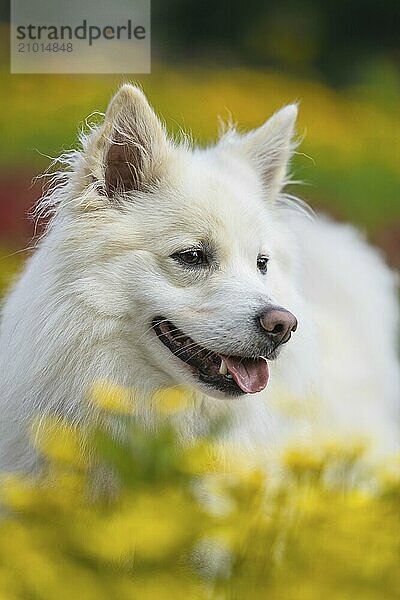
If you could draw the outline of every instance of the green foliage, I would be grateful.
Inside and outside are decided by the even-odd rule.
[[[204,144],[217,136],[217,114],[226,119],[231,115],[241,128],[257,127],[276,109],[288,102],[300,101],[298,132],[304,138],[295,161],[294,176],[307,184],[293,190],[317,207],[321,206],[336,216],[352,221],[373,231],[393,222],[400,214],[397,191],[400,186],[400,169],[396,152],[398,132],[397,103],[393,100],[398,94],[392,77],[383,78],[378,90],[376,83],[337,91],[315,80],[248,69],[227,70],[216,68],[212,70],[199,67],[177,68],[154,64],[151,76],[137,77],[158,112],[165,118],[169,130],[176,135],[181,127],[193,133],[194,137]],[[104,110],[111,95],[121,82],[120,77],[94,78],[43,75],[14,78],[3,72],[0,76],[0,83],[7,91],[0,99],[0,125],[2,132],[0,159],[3,169],[14,168],[31,170],[32,175],[45,170],[49,162],[46,156],[57,156],[61,150],[75,145],[78,125],[84,126],[86,117],[94,111]],[[98,121],[99,116],[93,115],[88,121]]]
[[[5,292],[7,290],[14,279],[20,267],[21,263],[21,258],[19,254],[11,253],[0,249],[0,298]]]

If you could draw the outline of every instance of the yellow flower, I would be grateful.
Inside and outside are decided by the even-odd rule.
[[[143,573],[135,577],[130,586],[129,590],[130,594],[128,597],[135,598],[140,598],[140,600],[170,600],[172,597],[175,600],[204,600],[206,596],[194,577],[187,574],[183,569],[178,575],[174,572],[170,573],[160,570],[157,573],[157,578],[152,574]]]
[[[318,451],[318,449],[304,447],[298,448],[293,447],[286,450],[284,457],[284,463],[291,471],[299,474],[302,473],[308,473],[312,472],[316,474],[321,472],[325,463],[325,456]]]
[[[96,382],[92,387],[89,398],[92,405],[105,411],[128,415],[132,414],[134,407],[134,395],[132,391],[110,382],[104,380]]]
[[[211,442],[204,440],[200,440],[193,446],[186,448],[182,456],[181,466],[184,471],[192,475],[199,475],[219,471],[223,472],[225,469],[225,463],[224,458],[219,451],[216,445]]]
[[[39,450],[43,452],[46,457],[56,462],[60,462],[72,464],[76,466],[83,467],[88,465],[88,457],[85,451],[86,443],[84,430],[72,424],[62,420],[54,416],[50,416],[33,424],[33,431],[35,444]]]
[[[187,404],[187,392],[184,388],[178,387],[172,388],[164,388],[159,390],[154,394],[153,399],[156,407],[160,412],[165,413],[173,413],[178,412],[186,408]]]
[[[15,476],[8,476],[1,480],[1,496],[2,500],[6,505],[19,511],[27,510],[34,504],[38,496],[37,489],[33,486],[31,482],[25,480],[21,477]]]
[[[187,539],[192,537],[191,518],[197,516],[194,504],[178,489],[169,488],[161,491],[156,495],[144,490],[134,495],[128,495],[109,513],[88,513],[83,523],[77,523],[74,533],[78,539],[84,539],[85,548],[97,557],[106,560],[129,560],[133,557],[137,560],[162,560],[170,555],[174,555],[177,548],[182,547]]]
[[[367,440],[355,436],[353,439],[336,439],[332,438],[327,440],[324,445],[324,449],[327,457],[330,460],[355,462],[361,459],[365,455],[368,448]]]

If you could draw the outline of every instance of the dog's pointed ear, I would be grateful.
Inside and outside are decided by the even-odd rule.
[[[124,84],[113,97],[107,109],[104,120],[97,139],[97,148],[100,153],[100,160],[101,166],[99,176],[102,180],[104,193],[110,198],[132,191],[145,191],[160,177],[168,148],[168,139],[163,126],[140,89],[130,84]]]
[[[239,148],[251,161],[261,176],[268,196],[273,197],[280,192],[287,181],[289,163],[296,146],[294,139],[295,127],[298,109],[296,103],[286,106],[278,111],[260,127],[246,134],[234,136],[234,142]]]

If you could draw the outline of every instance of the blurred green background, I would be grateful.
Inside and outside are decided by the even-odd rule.
[[[31,186],[32,178],[47,168],[50,159],[75,144],[77,130],[94,110],[104,111],[109,98],[121,81],[128,79],[139,81],[172,132],[182,126],[203,143],[215,137],[218,125],[217,116],[232,117],[244,128],[257,126],[284,103],[300,101],[299,133],[304,139],[294,166],[295,178],[307,183],[294,191],[310,203],[342,220],[350,220],[365,230],[370,239],[382,247],[392,264],[400,264],[400,220],[399,101],[400,97],[399,40],[400,3],[396,0],[279,0],[235,0],[210,3],[197,0],[152,0],[152,37],[153,59],[152,74],[143,76],[127,75],[9,75],[8,3],[1,4],[0,221],[0,246],[9,251],[21,248],[29,243],[33,225],[26,218],[26,211],[41,194],[40,185]]]

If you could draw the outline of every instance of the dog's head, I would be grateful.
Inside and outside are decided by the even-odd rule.
[[[210,395],[228,397],[261,391],[267,384],[269,376],[268,361],[275,359],[296,330],[295,255],[284,215],[288,212],[283,205],[281,190],[286,182],[288,163],[293,151],[293,133],[297,110],[294,104],[283,108],[259,128],[246,134],[239,134],[231,127],[214,147],[194,150],[188,142],[177,144],[171,140],[140,90],[130,85],[124,85],[110,103],[103,123],[86,138],[70,183],[79,202],[69,204],[66,209],[75,214],[70,227],[77,227],[84,268],[80,275],[80,291],[99,314],[119,320],[125,332],[125,342],[146,358],[151,371],[168,384],[180,383],[189,384]]]

